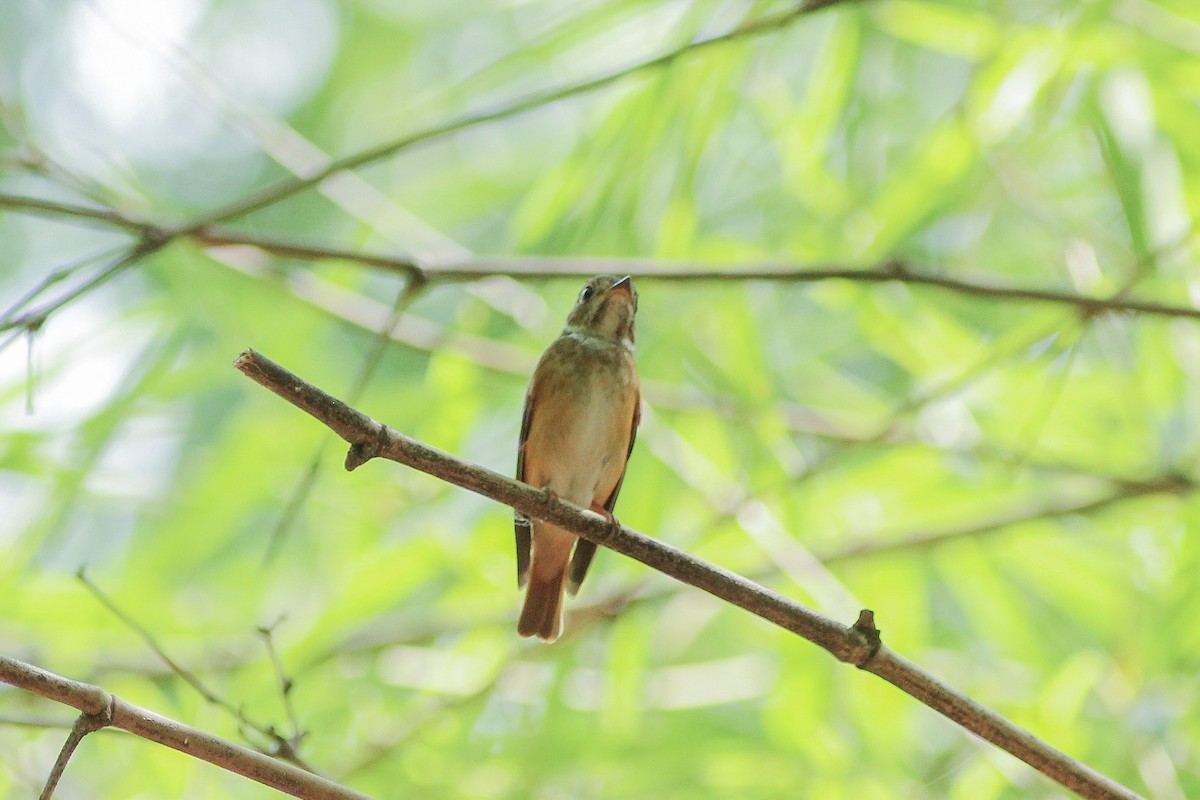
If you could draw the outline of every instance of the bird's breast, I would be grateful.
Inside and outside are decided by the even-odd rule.
[[[562,497],[580,505],[604,501],[622,474],[632,432],[634,405],[637,401],[637,381],[631,354],[617,344],[603,350],[579,343],[550,349],[535,374],[534,412],[525,451],[526,479],[533,486],[548,486]]]

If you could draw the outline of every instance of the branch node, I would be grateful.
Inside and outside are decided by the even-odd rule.
[[[1087,323],[1107,313],[1108,309],[1107,310],[1102,302],[1091,302],[1084,300],[1079,303],[1077,309],[1077,313],[1079,318],[1082,323]]]
[[[145,224],[141,229],[139,249],[147,253],[160,249],[174,239],[179,234],[169,229],[149,224]]]
[[[101,690],[101,694],[103,706],[99,712],[82,712],[75,724],[74,729],[80,731],[80,737],[109,726],[113,723],[115,713],[116,697],[110,693]]]
[[[379,425],[373,440],[355,442],[351,445],[347,453],[344,464],[346,471],[353,471],[375,457],[379,456],[388,439],[387,429],[384,425]]]
[[[111,725],[114,719],[116,699],[114,695],[100,690],[103,703],[101,710],[97,712],[81,712],[63,745],[41,793],[39,800],[50,800],[63,774],[68,763],[79,744],[86,735]]]
[[[861,609],[857,621],[850,627],[851,639],[855,641],[856,647],[851,662],[859,669],[865,668],[876,656],[882,646],[881,631],[875,626],[874,613],[871,609]]]

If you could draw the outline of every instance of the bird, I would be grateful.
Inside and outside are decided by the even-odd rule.
[[[602,275],[591,278],[582,289],[559,337],[549,345],[534,369],[526,395],[518,448],[516,478],[554,498],[561,498],[604,515],[611,525],[618,524],[612,512],[621,487],[641,416],[639,380],[634,359],[634,322],[638,297],[631,278]],[[520,635],[554,642],[561,634],[564,589],[574,597],[588,571],[598,545],[552,524],[517,515],[515,521],[518,586],[527,588],[517,630]]]

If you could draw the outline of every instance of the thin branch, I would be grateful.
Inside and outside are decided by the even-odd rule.
[[[1128,481],[1130,476],[1119,476],[1097,470],[1094,464],[1085,465],[1036,459],[991,445],[935,445],[913,435],[911,427],[898,425],[899,418],[919,410],[922,404],[961,388],[974,373],[973,369],[902,404],[889,415],[889,421],[870,430],[850,431],[795,403],[784,401],[773,408],[791,431],[843,445],[894,443],[914,444],[941,452],[961,453],[1025,468],[1098,478],[1110,482]],[[219,262],[244,275],[277,284],[294,299],[365,330],[377,332],[388,313],[387,305],[324,279],[308,270],[295,270],[283,273],[243,259],[217,257]],[[391,341],[424,352],[451,352],[484,369],[528,379],[539,354],[492,339],[465,334],[410,315],[400,319],[390,332]],[[740,419],[753,411],[734,398],[686,389],[664,381],[642,380],[643,399],[656,409],[689,412],[702,407],[728,419]],[[1013,353],[1026,345],[1005,347],[1003,353]]]
[[[958,527],[913,532],[851,543],[815,553],[816,560],[828,565],[890,555],[900,552],[937,547],[959,540],[1000,534],[1012,528],[1038,521],[1071,517],[1087,517],[1122,503],[1155,496],[1181,496],[1197,489],[1195,482],[1183,476],[1164,474],[1155,478],[1142,481],[1107,478],[1116,487],[1111,491],[1094,498],[1073,503],[1033,508]],[[300,673],[349,653],[371,652],[397,645],[431,640],[450,634],[462,634],[468,627],[463,621],[414,620],[405,611],[378,616],[362,627],[347,633],[333,645],[308,658],[299,668]],[[578,632],[582,626],[617,615],[627,606],[659,601],[683,588],[669,583],[649,583],[643,578],[600,597],[576,604],[568,610],[568,629]],[[205,670],[231,670],[243,667],[253,659],[248,652],[230,660],[205,664]],[[764,564],[745,573],[753,580],[763,582],[778,578],[780,570],[772,564]],[[475,616],[470,622],[471,627],[507,624],[512,618],[505,611],[482,617]],[[155,676],[168,673],[155,665],[147,664],[138,668],[138,673]],[[0,718],[0,724],[22,724],[20,720]],[[233,644],[216,649],[223,652],[230,650]],[[69,727],[64,722],[54,727]]]
[[[115,248],[103,252],[89,254],[52,270],[40,281],[2,311],[0,311],[0,322],[6,322],[17,314],[20,310],[33,301],[44,292],[56,284],[99,261],[116,258],[125,248]]]
[[[814,553],[816,560],[827,566],[938,546],[965,539],[996,535],[1015,527],[1042,520],[1089,516],[1125,502],[1153,496],[1180,496],[1195,490],[1195,483],[1184,477],[1167,474],[1152,480],[1120,483],[1118,489],[1095,498],[1075,503],[1033,508],[964,526],[911,533],[849,544]],[[460,621],[437,622],[424,619],[414,623],[410,615],[399,613],[377,618],[310,658],[301,669],[308,669],[348,653],[371,652],[397,645],[430,640],[450,634],[462,634],[467,626]],[[660,582],[652,584],[642,578],[598,598],[576,604],[568,610],[568,629],[577,633],[582,626],[618,615],[628,606],[660,601],[678,592],[682,587]],[[763,582],[779,578],[780,570],[777,565],[766,563],[745,573],[753,580]],[[504,624],[512,620],[509,614],[497,613],[484,618],[471,619],[471,627]]]
[[[0,209],[27,213],[50,217],[64,217],[94,221],[112,227],[143,235],[150,233],[155,230],[155,226],[133,220],[126,216],[111,209],[52,201],[34,197],[0,193]]]
[[[1082,797],[1129,800],[1140,796],[1064,754],[947,685],[883,645],[871,611],[864,610],[855,624],[848,627],[732,572],[703,561],[627,527],[610,524],[598,516],[492,471],[463,461],[384,426],[253,351],[245,351],[234,361],[236,369],[322,422],[351,445],[346,461],[346,469],[355,469],[376,456],[396,461],[507,505],[532,518],[544,520],[635,559],[664,574],[701,589],[815,643],[839,659],[881,677],[982,738],[992,742]]]
[[[348,396],[351,402],[356,402],[369,384],[395,332],[408,310],[424,290],[426,284],[419,274],[405,282],[398,294],[387,319],[375,333],[371,347],[352,384]],[[295,487],[269,539],[263,560],[265,565],[271,563],[300,514],[319,477],[327,441],[322,440],[317,446],[308,466]]]
[[[1074,307],[1084,319],[1108,312],[1138,313],[1144,315],[1200,319],[1200,308],[1127,297],[1123,291],[1102,298],[1064,290],[1005,285],[946,276],[922,267],[893,260],[867,266],[837,265],[810,266],[787,262],[765,262],[733,266],[699,262],[668,262],[652,259],[576,257],[500,257],[476,256],[432,267],[410,257],[371,253],[307,243],[301,240],[244,233],[224,228],[212,228],[188,233],[193,240],[205,247],[248,246],[281,256],[311,261],[335,260],[358,264],[417,277],[431,283],[460,283],[500,276],[523,280],[544,280],[587,277],[600,273],[630,274],[640,281],[659,280],[674,283],[734,281],[738,282],[809,283],[836,280],[873,284],[893,282],[938,289],[969,297],[1008,302],[1029,302]]]
[[[386,158],[418,144],[485,124],[502,120],[569,98],[593,92],[632,76],[669,66],[686,55],[734,41],[752,38],[782,29],[799,18],[846,0],[808,0],[789,10],[753,21],[722,34],[688,43],[660,55],[579,83],[544,91],[490,110],[467,115],[455,120],[395,139],[334,161],[307,176],[286,179],[195,220],[188,228],[189,232],[245,215],[275,203],[319,184],[338,172],[355,169]]]
[[[292,729],[292,735],[289,739],[289,743],[296,749],[304,736],[300,728],[292,696],[295,683],[287,674],[277,650],[274,645],[274,630],[285,618],[281,616],[271,626],[260,626],[257,631],[264,644],[278,680],[281,698]]]
[[[245,246],[286,257],[311,261],[336,260],[402,274],[419,283],[461,283],[500,276],[526,280],[544,280],[585,277],[604,272],[630,274],[641,280],[660,280],[675,283],[734,281],[758,281],[780,283],[811,283],[836,280],[873,284],[894,282],[937,289],[969,297],[1005,302],[1031,302],[1072,307],[1085,319],[1104,313],[1130,313],[1171,318],[1200,319],[1200,308],[1129,297],[1124,290],[1102,298],[1065,290],[996,284],[984,281],[950,277],[920,266],[892,260],[873,265],[802,265],[790,262],[765,262],[736,265],[696,262],[668,262],[652,259],[534,256],[521,257],[477,256],[432,266],[408,256],[381,254],[317,244],[298,239],[242,232],[218,226],[193,227],[175,232],[132,220],[116,212],[17,196],[0,194],[0,207],[102,221],[143,235],[142,243],[122,257],[99,277],[54,303],[52,307],[0,322],[0,331],[37,325],[51,312],[126,267],[183,234],[205,248]]]
[[[33,332],[41,328],[52,314],[84,294],[96,288],[137,263],[145,257],[163,248],[173,240],[175,234],[157,229],[152,232],[145,233],[140,240],[123,254],[108,264],[104,269],[60,297],[35,310],[28,311],[18,316],[11,315],[0,322],[0,332],[12,329],[21,329]]]
[[[1012,527],[1042,520],[1051,520],[1077,516],[1087,516],[1127,501],[1158,495],[1180,496],[1196,490],[1196,483],[1183,475],[1167,474],[1155,479],[1141,482],[1124,482],[1114,490],[1093,499],[1012,513],[979,523],[954,528],[909,534],[891,539],[877,539],[865,542],[853,543],[820,554],[818,559],[827,564],[938,546],[951,541],[977,537],[1002,531]]]
[[[55,789],[71,757],[79,744],[85,736],[112,724],[113,712],[112,697],[109,703],[98,713],[82,712],[75,722],[53,766],[40,796],[40,800],[51,800]]]
[[[206,701],[223,709],[236,719],[240,727],[253,730],[274,744],[274,748],[269,754],[286,760],[310,772],[316,772],[301,759],[294,746],[294,742],[282,736],[271,726],[264,726],[249,719],[242,710],[212,691],[193,673],[179,664],[169,656],[149,631],[137,621],[123,611],[97,586],[86,575],[81,567],[76,576],[108,610],[129,627],[134,630],[171,671],[191,687]]]
[[[95,686],[72,680],[8,657],[0,656],[0,681],[75,708],[87,715],[108,715],[109,725],[166,746],[296,797],[312,800],[369,800],[366,796],[288,763],[218,737],[130,703]]]

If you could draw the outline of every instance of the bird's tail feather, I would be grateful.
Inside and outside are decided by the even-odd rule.
[[[518,633],[523,637],[536,636],[548,642],[555,641],[561,633],[564,584],[566,574],[565,563],[562,568],[555,573],[539,575],[537,569],[533,570],[530,576],[523,607],[518,623]]]

